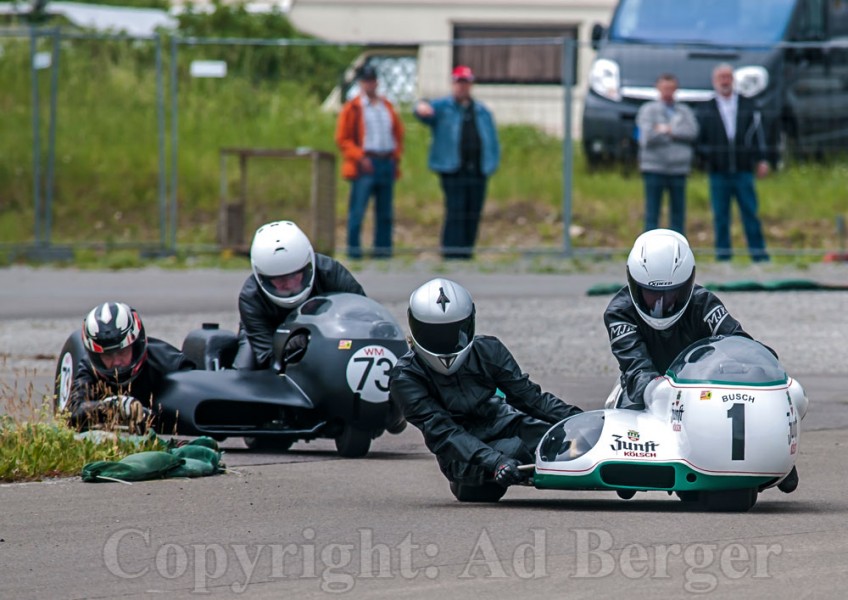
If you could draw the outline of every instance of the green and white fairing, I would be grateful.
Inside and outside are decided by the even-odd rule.
[[[533,482],[537,488],[570,489],[656,490],[682,492],[705,492],[727,490],[761,490],[779,483],[792,469],[798,455],[799,423],[806,412],[808,401],[800,384],[788,376],[776,358],[762,345],[745,337],[706,338],[690,346],[674,361],[647,401],[645,411],[614,409],[585,412],[554,425],[538,445]]]

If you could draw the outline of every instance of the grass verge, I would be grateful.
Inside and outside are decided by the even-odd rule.
[[[15,390],[2,390],[0,398],[7,413],[0,415],[0,482],[41,481],[47,478],[74,476],[79,475],[84,465],[97,460],[118,460],[130,454],[141,451],[161,449],[159,440],[155,437],[141,444],[119,437],[115,440],[97,443],[89,439],[76,439],[76,432],[67,425],[63,415],[53,415],[51,405],[46,402],[36,410],[31,395],[24,400],[19,400]]]

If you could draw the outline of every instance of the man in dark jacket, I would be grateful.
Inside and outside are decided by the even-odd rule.
[[[269,367],[272,362],[273,340],[274,333],[292,311],[313,296],[333,292],[348,292],[365,296],[363,288],[346,268],[330,257],[315,253],[307,236],[291,221],[280,221],[266,224],[258,229],[253,240],[250,253],[253,273],[245,282],[239,295],[239,311],[240,317],[239,348],[234,361],[234,368],[251,370]],[[305,347],[307,341],[304,336],[293,336],[286,345],[286,355]]]
[[[165,374],[196,367],[178,349],[163,341],[147,337],[138,312],[123,303],[107,302],[92,309],[83,321],[82,335],[87,357],[79,362],[72,384],[67,407],[71,426],[81,430],[100,424],[127,425],[134,431],[141,432],[154,423],[156,414],[154,400],[161,390]]]
[[[710,192],[714,223],[716,259],[721,261],[730,260],[732,256],[730,233],[730,204],[732,195],[737,200],[751,257],[756,262],[769,260],[758,214],[758,200],[754,183],[754,176],[761,178],[769,175],[772,145],[767,141],[767,132],[762,115],[752,100],[738,94],[734,88],[733,68],[727,64],[720,64],[714,69],[712,79],[716,95],[702,106],[698,114],[700,128],[696,150],[709,172]]]
[[[453,281],[437,278],[416,289],[410,297],[408,316],[412,339],[412,350],[400,359],[390,375],[390,396],[402,406],[406,420],[422,431],[426,445],[434,454],[455,495],[463,500],[457,492],[457,485],[481,486],[493,480],[503,488],[524,481],[519,465],[533,461],[536,446],[551,425],[581,411],[576,407],[568,405],[552,394],[544,392],[523,373],[509,351],[499,339],[489,336],[475,336],[475,308],[469,292]]]
[[[609,335],[611,348],[620,368],[620,386],[615,389],[608,402],[619,408],[641,410],[645,408],[645,401],[663,380],[662,376],[679,353],[691,344],[707,337],[738,335],[753,339],[731,315],[718,297],[707,289],[695,284],[695,261],[686,238],[673,230],[655,229],[638,236],[627,262],[627,285],[612,298],[604,314],[604,323]],[[797,473],[794,469],[778,487],[785,492],[792,492],[798,484]]]

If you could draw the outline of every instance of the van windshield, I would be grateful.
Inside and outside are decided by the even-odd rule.
[[[712,45],[750,45],[775,43],[782,39],[797,0],[769,0],[765,7],[763,0],[621,0],[610,28],[609,39],[626,42],[689,43]]]

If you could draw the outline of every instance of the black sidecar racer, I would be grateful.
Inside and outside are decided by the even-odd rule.
[[[274,339],[274,364],[270,369],[243,371],[231,369],[238,345],[236,334],[210,323],[190,332],[183,343],[183,352],[198,366],[197,370],[168,374],[163,392],[154,400],[155,428],[160,434],[205,435],[221,440],[227,437],[242,436],[249,448],[285,451],[296,441],[323,438],[334,439],[339,454],[345,457],[361,457],[369,452],[371,441],[386,431],[398,434],[406,425],[399,407],[389,400],[389,374],[397,359],[409,349],[401,327],[388,310],[372,299],[354,294],[340,293],[314,297],[295,310],[277,330]],[[71,382],[79,360],[86,355],[79,335],[77,331],[68,338],[59,357],[56,376],[56,408],[63,408],[67,402]],[[286,356],[287,341],[294,336],[304,336],[307,345]]]

